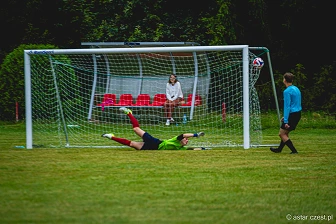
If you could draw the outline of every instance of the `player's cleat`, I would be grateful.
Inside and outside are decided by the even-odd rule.
[[[122,108],[118,109],[126,114],[130,114],[128,113],[132,114],[132,111],[129,109],[125,107],[120,107]]]
[[[205,135],[205,133],[203,132],[199,132],[198,134],[197,132],[197,137],[200,137]]]
[[[109,138],[107,139],[112,139],[113,136],[114,138],[114,134],[110,133],[111,134],[102,134],[102,137]]]
[[[166,124],[168,127],[170,125],[170,121],[171,120],[167,119]]]
[[[270,150],[275,153],[280,153],[281,151],[277,148],[275,148],[271,147]]]
[[[197,148],[191,148],[191,150],[209,150],[212,148],[199,147],[195,147]]]
[[[298,154],[298,152],[296,150],[295,152],[291,152],[290,154]]]

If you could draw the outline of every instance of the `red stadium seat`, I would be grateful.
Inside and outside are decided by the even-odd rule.
[[[136,103],[132,106],[149,106],[150,104],[150,95],[148,94],[139,94],[137,98]]]
[[[163,106],[166,100],[166,94],[155,94],[153,100],[152,104],[149,106]]]
[[[202,105],[202,99],[200,95],[195,95],[195,104],[193,105],[197,106]],[[191,106],[192,104],[192,96],[194,95],[190,94],[189,93],[187,100],[188,101],[184,104],[181,104],[181,106]]]
[[[114,105],[117,106],[131,106],[133,103],[133,98],[132,94],[121,94],[120,97],[120,99],[118,103]]]
[[[101,104],[96,105],[98,106],[112,106],[116,104],[116,94],[112,94],[108,93],[106,95],[105,93]]]

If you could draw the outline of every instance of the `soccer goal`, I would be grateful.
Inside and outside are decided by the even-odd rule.
[[[260,74],[260,69],[255,68],[252,64],[253,59],[258,57],[250,51],[248,45],[235,45],[231,46],[180,46],[119,48],[121,47],[78,49],[25,50],[26,136],[26,147],[30,149],[36,147],[122,147],[118,143],[101,138],[101,133],[113,133],[117,136],[133,140],[142,141],[133,132],[132,127],[127,116],[118,110],[121,106],[130,107],[135,117],[139,120],[140,127],[154,136],[161,139],[166,139],[182,133],[192,133],[202,131],[206,133],[205,138],[193,139],[192,145],[207,147],[224,147],[233,146],[247,149],[262,144],[262,133],[259,102],[257,92],[254,86]],[[169,127],[165,125],[166,118],[163,103],[165,99],[165,87],[171,73],[175,73],[181,84],[184,97],[184,102],[174,110],[173,115],[174,120]]]

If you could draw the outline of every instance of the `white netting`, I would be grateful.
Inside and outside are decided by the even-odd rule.
[[[33,145],[49,147],[69,146],[92,147],[104,146],[121,147],[118,143],[101,138],[101,133],[113,133],[118,137],[141,141],[139,137],[134,134],[128,117],[119,111],[120,106],[125,106],[119,103],[122,94],[130,94],[132,98],[131,105],[127,105],[139,121],[140,127],[155,137],[165,139],[184,133],[206,132],[205,138],[192,139],[191,144],[204,147],[243,146],[243,90],[242,51],[215,51],[191,53],[184,52],[182,47],[180,52],[168,53],[142,53],[70,54],[58,55],[34,54],[30,55],[31,67],[32,110],[33,130]],[[196,106],[187,106],[176,108],[173,114],[174,122],[169,127],[165,125],[166,118],[163,107],[152,102],[156,94],[165,94],[165,87],[171,73],[176,74],[181,84],[185,100],[188,101],[188,95],[195,93],[202,101],[195,100]],[[251,63],[256,56],[250,52],[249,56],[250,64],[249,68],[250,78],[250,139],[251,145],[260,145],[262,140],[259,101],[254,85],[259,76],[260,70],[253,67]],[[137,97],[141,94],[148,94],[150,99],[149,105],[137,105]],[[189,118],[186,124],[181,121],[184,114]],[[104,96],[113,97],[104,100]]]

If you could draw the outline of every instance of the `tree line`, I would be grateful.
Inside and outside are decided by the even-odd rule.
[[[15,101],[20,104],[20,114],[24,114],[24,89],[23,50],[37,48],[82,48],[81,42],[119,42],[144,41],[148,42],[161,41],[169,41],[196,42],[202,45],[221,45],[242,44],[267,47],[270,51],[274,76],[276,83],[278,100],[281,106],[283,86],[281,77],[285,72],[290,71],[296,76],[294,84],[300,87],[303,97],[303,109],[328,113],[336,113],[336,83],[334,51],[336,47],[332,44],[335,39],[335,35],[331,28],[332,22],[331,17],[333,8],[329,2],[323,2],[316,0],[294,0],[284,1],[262,0],[211,0],[198,3],[192,1],[162,0],[97,0],[93,1],[73,0],[58,0],[54,1],[40,0],[28,0],[23,3],[15,0],[6,0],[1,3],[0,14],[0,24],[7,29],[1,37],[0,58],[0,120],[15,120]],[[257,83],[261,107],[263,111],[274,110],[275,104],[268,69],[266,64]]]

